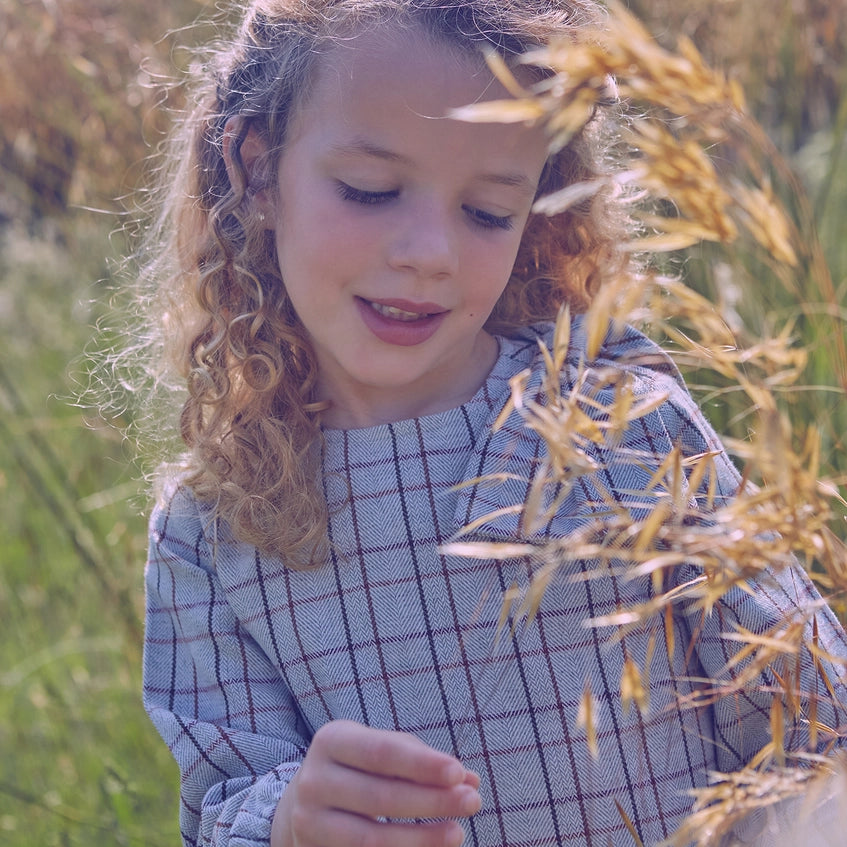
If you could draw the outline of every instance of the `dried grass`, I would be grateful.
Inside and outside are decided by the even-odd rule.
[[[831,599],[847,594],[847,545],[838,537],[846,504],[838,489],[845,481],[821,476],[821,440],[816,428],[795,432],[776,396],[799,380],[806,362],[806,351],[793,345],[790,323],[770,338],[748,338],[736,315],[705,299],[678,279],[647,272],[638,286],[628,277],[602,291],[586,315],[589,358],[598,350],[611,320],[644,326],[665,339],[681,365],[711,370],[727,385],[747,398],[750,436],[745,440],[727,438],[724,443],[744,472],[739,495],[727,503],[713,495],[715,454],[686,457],[674,450],[635,500],[647,508],[625,509],[610,496],[594,506],[601,517],[575,537],[505,545],[459,540],[446,549],[455,554],[498,559],[527,555],[542,563],[531,586],[520,596],[506,598],[512,613],[532,620],[547,585],[558,569],[578,560],[598,563],[594,578],[612,572],[622,576],[649,576],[656,591],[650,600],[585,623],[625,631],[657,620],[666,622],[678,603],[707,615],[728,591],[746,587],[766,569],[780,570],[799,560]],[[788,287],[801,262],[825,276],[814,242],[805,243],[771,186],[774,150],[747,112],[738,86],[706,65],[690,41],[683,40],[675,53],[659,47],[642,25],[617,2],[613,2],[607,29],[578,33],[576,39],[527,56],[525,60],[554,68],[555,76],[531,91],[523,90],[500,62],[491,66],[516,99],[458,109],[458,118],[474,121],[533,121],[549,129],[552,150],[567,144],[608,96],[611,80],[634,116],[626,140],[633,152],[634,166],[609,178],[616,189],[646,198],[640,233],[626,248],[641,253],[670,252],[703,242],[753,245]],[[786,753],[783,735],[786,719],[801,716],[809,725],[812,746],[832,738],[835,730],[816,721],[817,695],[797,691],[792,668],[802,649],[813,655],[821,689],[834,697],[833,684],[822,665],[812,606],[760,636],[740,629],[724,636],[740,644],[728,676],[705,685],[683,706],[698,708],[752,686],[766,667],[778,682],[772,693],[771,740],[751,765],[738,773],[713,775],[711,785],[696,793],[693,812],[670,843],[712,846],[752,811],[811,790],[818,779],[845,764],[808,753]],[[569,392],[561,392],[558,377],[567,350],[570,314],[562,313],[541,399],[525,397],[525,375],[515,379],[508,413],[517,408],[527,426],[542,436],[548,448],[523,507],[523,523],[529,535],[544,525],[581,476],[597,470],[592,445],[615,447],[624,428],[665,401],[661,394],[636,399],[618,373],[592,374],[592,390],[587,390],[584,371]],[[537,210],[551,215],[591,196],[609,182],[597,181],[573,186],[539,201]],[[621,684],[622,708],[646,708],[645,670],[628,661]],[[592,693],[586,688],[578,717],[594,756],[597,752]],[[701,576],[667,591],[668,575],[687,564],[697,565]],[[598,379],[614,389],[615,402],[600,408],[595,398]],[[699,504],[692,504],[691,491],[706,491]],[[558,494],[547,506],[544,494],[554,486]],[[716,167],[717,153],[734,167]],[[846,362],[842,336],[836,358]]]

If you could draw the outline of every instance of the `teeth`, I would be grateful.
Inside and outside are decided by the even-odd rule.
[[[380,314],[384,316],[398,321],[409,322],[417,320],[429,316],[426,314],[410,312],[391,306],[370,302],[371,307]]]

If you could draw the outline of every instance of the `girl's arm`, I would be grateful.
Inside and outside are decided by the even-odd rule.
[[[847,687],[845,683],[847,633],[799,563],[793,560],[763,571],[725,593],[707,614],[701,609],[683,609],[682,620],[705,676],[714,681],[716,701],[712,707],[719,769],[728,772],[744,767],[772,738],[771,718],[774,696],[786,688],[783,743],[787,751],[804,751],[810,747],[809,716],[815,716],[820,725],[815,752],[823,752],[845,743],[843,729],[847,721]],[[674,389],[660,411],[668,448],[680,445],[685,456],[696,456],[719,449],[714,459],[714,496],[718,505],[733,501],[742,479],[688,391]],[[744,634],[777,638],[796,627],[802,630],[803,645],[816,645],[817,659],[806,646],[797,653],[788,651],[740,687],[737,683],[753,660],[750,655],[739,660],[738,653],[745,648]],[[675,575],[679,584],[702,575],[693,564]],[[709,503],[708,481],[704,479],[699,491],[692,492],[702,504]],[[732,528],[723,523],[716,528],[719,534],[728,534]],[[702,521],[708,526],[711,516],[705,509]],[[824,726],[837,732],[824,732]]]
[[[772,738],[772,705],[775,698],[783,700],[783,747],[788,751],[806,751],[811,748],[810,717],[819,724],[814,752],[824,753],[845,743],[844,728],[847,723],[847,688],[844,681],[847,639],[839,622],[799,564],[777,572],[765,571],[755,580],[748,580],[744,588],[732,588],[708,615],[698,610],[683,617],[702,669],[711,681],[717,696],[713,708],[718,767],[724,773],[744,767]],[[796,626],[802,628],[804,645],[814,644],[819,656],[815,658],[807,645],[797,652],[786,652],[742,685],[737,684],[755,659],[755,655],[739,658],[739,652],[745,645],[746,633],[776,640]],[[697,576],[697,570],[691,569],[689,577]]]
[[[147,608],[144,659],[144,704],[154,724],[169,747],[180,769],[180,827],[185,847],[201,844],[225,847],[230,844],[268,840],[276,804],[306,755],[310,734],[276,668],[242,626],[225,599],[204,538],[204,522],[191,498],[178,492],[151,518],[149,558],[146,573]]]
[[[478,779],[451,756],[432,749],[412,735],[369,728],[349,721],[331,721],[312,735],[277,668],[248,633],[228,603],[214,567],[202,517],[191,497],[177,492],[151,519],[144,668],[144,694],[147,711],[181,768],[180,825],[185,846],[269,843],[274,847],[336,847],[365,843],[395,847],[448,847],[462,843],[461,825],[443,819],[469,816],[479,810]],[[442,819],[431,823],[383,823],[377,819]]]

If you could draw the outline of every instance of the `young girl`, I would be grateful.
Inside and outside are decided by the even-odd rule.
[[[610,501],[640,514],[651,512],[648,482],[669,454],[716,456],[694,496],[712,503],[733,496],[739,478],[665,356],[634,329],[610,329],[599,353],[588,362],[583,321],[574,319],[560,378],[565,393],[579,383],[601,410],[625,384],[637,398],[664,397],[607,444],[588,442],[584,471],[541,528],[526,526],[520,509],[546,453],[542,440],[507,409],[513,378],[523,373],[523,397],[542,396],[556,313],[564,302],[579,313],[608,279],[625,272],[625,217],[610,194],[551,219],[531,214],[536,197],[598,175],[609,116],[601,109],[564,150],[550,157],[543,129],[523,124],[467,123],[449,117],[453,108],[508,96],[483,57],[495,50],[525,86],[544,78],[544,69],[514,63],[516,56],[600,19],[592,0],[252,0],[236,42],[220,56],[173,148],[184,154],[155,235],[165,246],[152,271],[160,276],[161,339],[187,385],[180,426],[188,451],[151,520],[144,695],[148,711],[181,767],[181,829],[185,844],[409,847],[569,845],[653,845],[673,835],[711,771],[741,769],[770,741],[771,670],[728,698],[707,695],[739,672],[724,634],[740,627],[759,634],[816,602],[815,634],[822,656],[847,656],[843,632],[801,572],[788,568],[727,594],[710,615],[695,615],[681,602],[668,627],[616,630],[584,624],[651,597],[652,580],[576,559],[551,579],[531,622],[502,617],[504,593],[532,585],[531,556],[495,562],[447,555],[441,548],[464,527],[465,540],[513,542],[601,536]],[[837,730],[844,716],[806,653],[796,666],[796,690],[813,699],[818,726]],[[649,670],[649,701],[630,706],[621,682],[634,662]],[[786,721],[785,746],[803,750],[810,734],[801,716]],[[696,575],[694,565],[673,576],[681,584]]]

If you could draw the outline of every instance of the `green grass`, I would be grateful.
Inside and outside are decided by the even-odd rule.
[[[769,338],[789,330],[794,346],[803,348],[807,355],[807,366],[795,382],[776,393],[799,438],[808,426],[814,426],[821,436],[824,461],[822,473],[839,481],[847,495],[847,362],[838,359],[847,338],[847,243],[843,235],[844,211],[847,207],[847,139],[837,126],[834,131],[815,133],[798,153],[786,159],[806,197],[802,209],[791,186],[781,185],[783,203],[804,234],[800,241],[808,247],[817,239],[824,272],[804,259],[796,270],[781,280],[758,254],[746,253],[740,244],[731,252],[709,245],[692,250],[684,270],[687,283],[714,301],[721,300],[720,267],[736,289],[738,312],[752,338]],[[749,419],[744,398],[720,394],[705,409],[720,432],[743,438]],[[695,390],[699,375],[690,376],[690,383]],[[838,534],[847,540],[847,525]],[[833,137],[841,139],[840,146],[833,144]]]
[[[100,294],[91,282],[107,275],[103,259],[110,251],[107,225],[84,217],[68,227],[65,247],[54,236],[14,232],[0,246],[0,481],[4,537],[0,550],[0,750],[0,842],[7,847],[119,845],[165,846],[179,843],[176,821],[177,772],[169,754],[144,715],[140,700],[140,662],[145,530],[136,468],[116,431],[88,426],[82,412],[61,399],[70,396],[69,366],[89,341],[94,313],[84,304]]]

